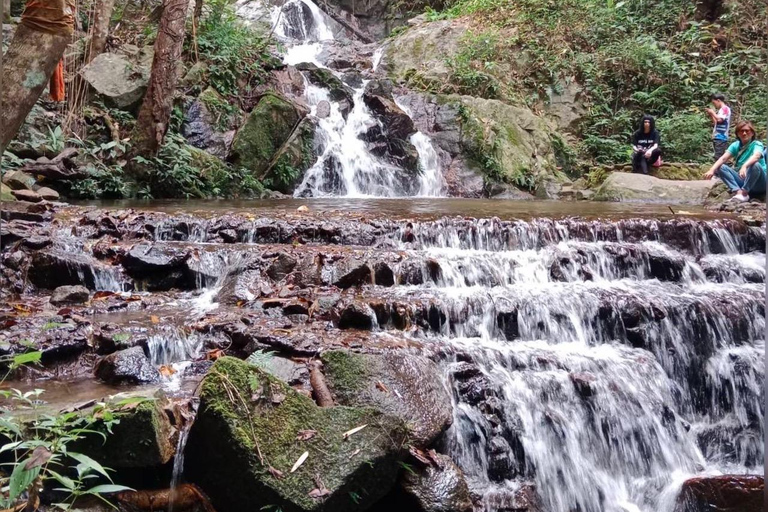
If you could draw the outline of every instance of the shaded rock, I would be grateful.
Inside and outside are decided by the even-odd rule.
[[[298,263],[296,259],[284,252],[280,252],[267,269],[266,274],[273,280],[277,281],[281,280],[290,273],[292,272]]]
[[[705,200],[711,189],[715,186],[716,182],[711,180],[685,181],[662,180],[651,176],[632,173],[615,172],[610,174],[596,192],[593,199],[602,201],[639,202],[650,202],[684,204],[704,204]]]
[[[62,117],[59,112],[49,111],[39,104],[35,104],[32,108],[18,132],[16,136],[8,145],[8,150],[22,158],[37,158],[42,155],[52,157],[56,155],[57,151],[50,147],[49,136],[50,132],[62,123]]]
[[[128,408],[115,414],[120,421],[111,427],[111,433],[107,432],[105,426],[98,423],[94,426],[94,430],[105,433],[105,437],[95,436],[86,436],[83,440],[76,443],[77,451],[88,455],[103,464],[113,468],[150,468],[164,465],[172,459],[175,452],[173,441],[174,426],[171,425],[167,411],[172,405],[167,402],[149,398],[132,408]]]
[[[11,193],[17,200],[22,201],[28,202],[35,203],[41,202],[43,199],[38,193],[31,190],[21,189],[23,190],[12,190]]]
[[[426,467],[415,472],[405,472],[402,484],[404,490],[414,498],[423,512],[471,512],[473,508],[468,487],[462,471],[456,466],[450,458],[441,454],[437,454],[439,465]]]
[[[214,89],[209,87],[198,96],[187,109],[181,131],[184,136],[191,145],[223,159],[228,157],[235,131],[229,130],[234,113],[229,110],[230,106]]]
[[[266,285],[262,281],[260,271],[248,269],[249,270],[238,270],[230,272],[224,279],[223,283],[216,297],[216,301],[224,304],[235,305],[241,302],[250,302],[258,298],[262,293],[262,288]],[[271,291],[268,287],[266,291]]]
[[[3,183],[11,189],[14,190],[34,190],[36,183],[35,176],[16,170],[4,173],[3,179]]]
[[[338,325],[340,329],[351,329],[372,330],[377,324],[376,314],[368,304],[359,302],[353,302],[342,309],[339,320]]]
[[[304,63],[296,66],[296,68],[304,72],[311,84],[328,89],[330,100],[339,104],[339,109],[345,119],[354,105],[354,91],[346,85],[329,70],[324,68],[319,68],[313,64],[309,63]]]
[[[316,121],[310,117],[304,117],[285,143],[276,153],[271,164],[263,176],[263,182],[268,188],[290,195],[302,181],[305,173],[315,162],[316,158],[315,143]]]
[[[89,290],[83,286],[78,285],[74,286],[62,286],[55,289],[50,299],[51,304],[57,305],[66,304],[81,304],[87,302],[90,296]]]
[[[570,373],[569,377],[579,395],[584,398],[590,397],[595,393],[594,384],[596,378],[591,372],[578,372],[576,373]]]
[[[425,357],[395,353],[380,355],[359,354],[343,351],[330,351],[321,355],[328,384],[337,402],[342,405],[359,406],[370,406],[401,419],[408,426],[411,442],[420,447],[428,446],[452,423],[452,409],[450,397],[442,384],[440,372],[436,364]]]
[[[80,71],[81,75],[100,98],[104,101],[107,106],[125,110],[133,110],[137,109],[146,91],[150,71],[149,66],[142,62],[136,62],[123,55],[115,53],[102,53],[96,57]]]
[[[329,510],[344,512],[365,509],[385,495],[395,482],[406,429],[399,420],[370,408],[342,407],[319,408],[310,398],[295,391],[259,368],[225,356],[217,361],[202,383],[198,416],[190,433],[185,466],[187,475],[210,496],[217,510],[258,510],[269,505],[292,511],[312,511]],[[318,433],[307,440],[297,440],[300,431],[313,429]],[[290,469],[305,451],[310,454],[293,474]],[[362,425],[366,427],[345,439],[343,433]],[[355,493],[359,500],[350,500],[350,493]]]
[[[763,476],[743,475],[724,475],[722,476],[708,476],[692,478],[684,483],[676,504],[675,512],[760,512],[764,510],[764,480]]]
[[[391,84],[381,81],[372,81],[367,84],[363,98],[364,102],[374,116],[381,120],[388,136],[394,137],[399,139],[406,140],[416,132],[412,119],[397,105],[392,97],[392,89]]]
[[[305,85],[305,81],[302,73],[293,66],[285,66],[270,72],[269,81],[270,88],[289,98],[301,98],[304,93]]]
[[[130,383],[131,384],[152,383],[160,380],[160,375],[158,371],[151,363],[141,347],[136,346],[131,348],[115,352],[102,358],[97,364],[95,371],[95,375],[106,382],[112,384]]]
[[[90,289],[96,289],[98,277],[114,276],[112,269],[100,264],[93,259],[81,252],[64,252],[57,250],[38,252],[33,255],[31,266],[28,273],[29,280],[36,286],[40,288],[53,289],[67,285],[83,285]],[[45,245],[45,239],[41,239],[40,244],[44,246],[51,243],[49,239]]]
[[[44,200],[53,201],[57,201],[60,197],[59,193],[52,189],[47,187],[42,187],[36,191]]]
[[[236,163],[250,170],[255,177],[261,178],[266,171],[278,151],[289,138],[297,124],[304,114],[293,104],[284,98],[275,94],[267,93],[259,101],[235,136],[232,146],[232,152]]]
[[[160,247],[154,244],[143,243],[136,245],[122,257],[121,262],[127,274],[136,280],[142,281],[148,290],[166,290],[179,286],[184,287],[185,273],[186,268],[185,264],[190,257],[190,253],[185,250],[179,250],[166,246]]]

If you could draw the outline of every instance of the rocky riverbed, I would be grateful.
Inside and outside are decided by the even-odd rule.
[[[186,452],[183,477],[220,512],[277,506],[284,510],[388,510],[395,502],[413,511],[501,510],[559,512],[567,506],[597,511],[598,503],[634,503],[639,510],[704,511],[727,491],[739,510],[757,510],[757,477],[710,475],[762,473],[762,333],[764,328],[765,228],[732,216],[650,209],[635,217],[620,211],[608,217],[572,210],[549,216],[510,211],[500,216],[454,216],[449,201],[422,208],[404,201],[342,211],[325,210],[320,204],[210,208],[205,203],[148,208],[103,208],[17,203],[2,205],[0,347],[5,356],[40,349],[42,364],[21,369],[7,385],[50,389],[52,407],[87,406],[90,400],[122,392],[163,398],[126,419],[126,428],[143,440],[133,443],[122,435],[95,454],[130,484],[147,490],[167,488],[174,459]],[[121,464],[115,454],[127,449],[133,455]],[[553,470],[569,484],[552,486]]]

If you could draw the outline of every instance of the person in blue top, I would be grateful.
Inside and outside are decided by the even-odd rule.
[[[705,179],[720,178],[731,191],[736,193],[732,200],[744,202],[749,200],[750,196],[757,196],[764,195],[766,191],[766,163],[764,153],[765,145],[756,139],[756,133],[752,124],[748,121],[742,120],[736,126],[736,133],[738,140],[729,146],[725,153],[720,157],[704,176]],[[730,160],[734,160],[734,167],[725,164]]]
[[[731,117],[731,109],[725,102],[725,96],[719,93],[711,95],[711,101],[715,109],[706,108],[706,111],[713,124],[713,129],[712,138],[714,154],[714,159],[717,160],[723,155],[729,146],[728,142]]]

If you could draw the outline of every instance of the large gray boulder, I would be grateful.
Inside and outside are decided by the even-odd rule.
[[[308,397],[298,392],[260,368],[230,357],[224,357],[216,361],[201,385],[199,413],[190,433],[186,453],[185,472],[189,480],[202,488],[219,511],[256,511],[271,508],[292,512],[315,511],[351,512],[366,509],[387,494],[395,483],[406,437],[405,427],[399,419],[368,407],[319,407]]]
[[[374,407],[386,413],[400,418],[408,425],[411,442],[416,446],[427,447],[452,423],[452,404],[436,364],[423,356],[400,354],[386,354],[382,355],[360,354],[343,351],[328,351],[321,356],[327,381],[336,401],[342,405]]]
[[[596,192],[594,198],[601,201],[638,202],[703,205],[712,188],[718,183],[713,180],[682,181],[676,180],[665,180],[646,175],[632,173],[614,172],[608,176]]]
[[[125,110],[137,110],[146,91],[150,71],[149,67],[144,66],[144,61],[138,62],[131,60],[127,56],[113,53],[102,53],[94,58],[90,63],[81,70],[81,75],[90,86],[98,97],[102,99],[107,106]]]

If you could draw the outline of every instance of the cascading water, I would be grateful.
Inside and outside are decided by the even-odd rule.
[[[432,332],[426,339],[450,354],[446,377],[454,395],[455,417],[444,447],[464,470],[485,511],[515,510],[515,496],[525,482],[533,481],[547,512],[671,512],[679,489],[685,478],[702,473],[761,473],[763,452],[764,306],[764,254],[740,254],[740,241],[715,223],[678,241],[690,246],[687,251],[672,249],[653,221],[642,229],[642,238],[653,236],[661,241],[621,241],[638,236],[635,225],[591,232],[569,223],[499,223],[480,221],[461,227],[418,225],[409,228],[403,248],[424,253],[423,286],[396,291],[402,302],[421,300],[427,290]]]
[[[363,139],[372,128],[379,127],[386,132],[380,121],[373,117],[362,99],[368,80],[364,80],[352,88],[352,110],[344,113],[338,101],[333,101],[327,89],[306,83],[305,99],[313,116],[317,116],[317,141],[320,151],[317,161],[306,173],[302,182],[294,192],[297,197],[343,196],[350,197],[368,197],[441,196],[444,188],[439,159],[428,137],[420,132],[413,134],[410,141],[416,149],[419,159],[419,175],[410,177],[400,167],[371,152]],[[309,63],[326,69],[321,57],[324,43],[335,39],[327,18],[311,0],[292,0],[271,9],[270,14],[275,33],[286,43],[285,63],[291,65]],[[251,19],[262,16],[263,6],[240,2],[240,16]],[[373,56],[372,65],[374,72],[381,61],[382,51],[378,49]],[[318,104],[328,102],[331,111],[318,117]],[[409,181],[418,180],[418,186],[413,186]],[[340,74],[329,70],[340,79]]]

